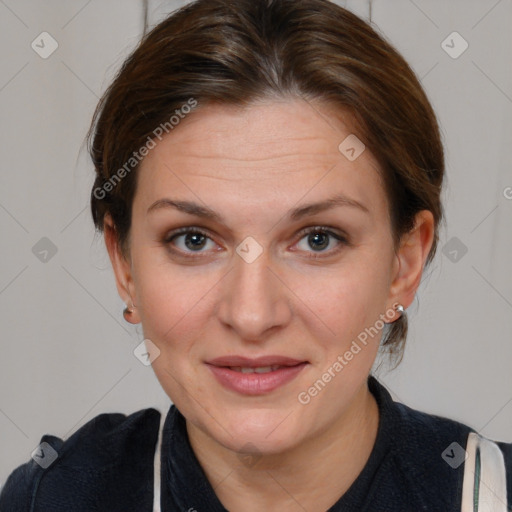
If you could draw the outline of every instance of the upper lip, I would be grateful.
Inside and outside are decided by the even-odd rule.
[[[236,356],[225,356],[212,359],[205,363],[222,367],[245,367],[252,368],[270,366],[292,366],[307,362],[303,360],[298,360],[293,358],[277,355],[270,355],[253,358],[234,355]]]

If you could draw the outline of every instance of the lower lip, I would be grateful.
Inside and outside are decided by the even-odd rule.
[[[249,395],[259,395],[268,393],[291,381],[300,373],[307,363],[301,363],[294,366],[287,366],[265,373],[244,373],[225,367],[216,366],[209,364],[207,365],[217,379],[224,387],[242,394]]]

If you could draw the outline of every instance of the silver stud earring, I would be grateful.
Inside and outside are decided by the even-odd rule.
[[[129,318],[130,318],[134,311],[135,307],[132,301],[132,306],[130,307],[127,306],[123,311],[123,316],[126,321],[129,322]]]
[[[399,313],[399,316],[390,322],[386,322],[390,324],[391,324],[399,320],[405,313],[405,309],[402,304],[398,303],[394,306],[395,311]]]

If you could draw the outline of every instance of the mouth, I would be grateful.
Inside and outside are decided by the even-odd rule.
[[[230,356],[211,360],[205,363],[218,381],[223,387],[240,394],[247,395],[260,395],[269,393],[283,386],[293,380],[310,362],[281,356],[265,356],[253,359],[239,356]]]
[[[244,367],[238,366],[226,367],[234,371],[240,372],[245,374],[256,373],[262,374],[263,373],[268,373],[279,369],[284,367],[276,364],[271,366],[251,367]]]

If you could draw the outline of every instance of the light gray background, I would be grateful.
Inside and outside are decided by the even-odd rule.
[[[133,350],[143,338],[141,328],[123,322],[122,309],[102,239],[95,237],[87,203],[94,170],[82,145],[95,105],[122,62],[136,44],[143,31],[143,3],[138,0],[45,1],[0,0],[0,39],[3,47],[0,77],[1,143],[0,204],[1,259],[0,272],[0,314],[2,329],[0,368],[0,485],[15,466],[27,461],[44,433],[65,437],[99,413],[115,411],[129,413],[152,405],[164,411],[170,403],[151,371],[134,357]],[[446,208],[448,228],[442,231],[439,253],[422,284],[417,302],[409,311],[411,330],[403,363],[391,374],[381,369],[378,374],[395,398],[413,407],[462,421],[492,438],[512,442],[512,229],[512,143],[511,0],[373,0],[354,0],[347,6],[376,25],[404,55],[418,74],[438,114],[447,152]],[[48,59],[42,59],[30,46],[42,31],[48,31],[60,46]],[[440,43],[455,30],[470,44],[467,50],[455,60],[444,51]],[[149,2],[148,18],[150,26],[185,1]],[[43,263],[31,249],[45,236],[58,248],[56,254]],[[466,255],[449,245],[442,249],[455,236],[467,249]]]

